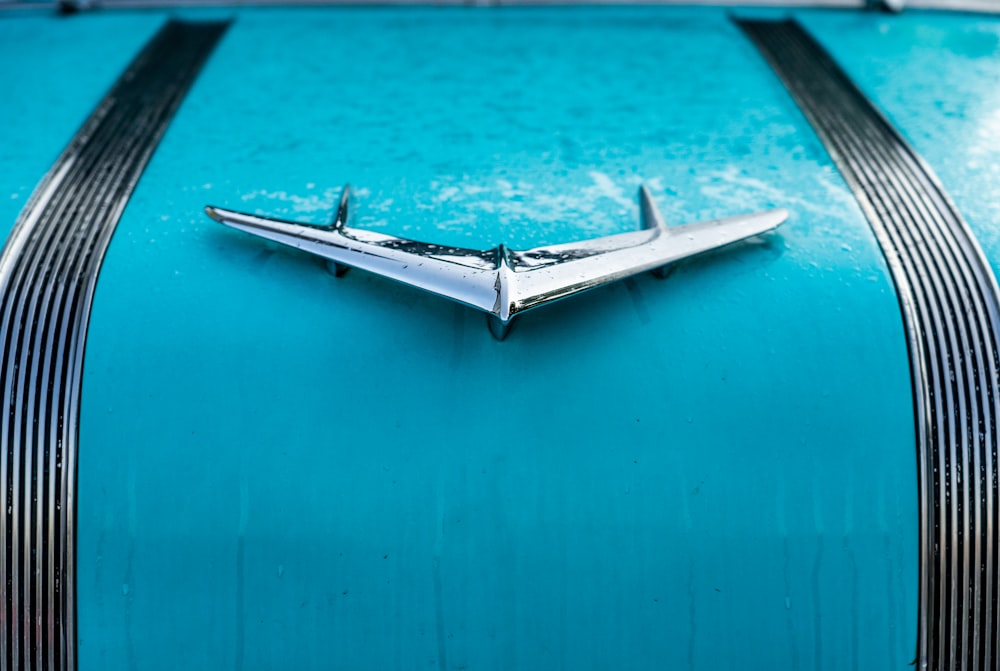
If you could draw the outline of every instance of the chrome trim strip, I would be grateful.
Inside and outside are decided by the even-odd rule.
[[[469,7],[529,6],[630,5],[688,5],[799,8],[819,7],[824,8],[865,8],[865,0],[740,0],[736,2],[724,2],[720,0],[471,0],[343,0],[291,0],[284,2],[277,0],[213,0],[205,3],[200,0],[97,0],[79,3],[75,2],[4,2],[0,0],[0,11],[7,9],[55,9],[62,7],[64,13],[98,8],[107,9],[165,9],[182,7],[219,7],[302,6],[306,7],[327,6],[351,7],[406,6],[422,6],[433,7],[444,6]]]
[[[996,0],[904,0],[821,0],[742,0],[735,2],[725,2],[721,0],[472,0],[439,0],[432,2],[425,0],[291,0],[284,2],[277,0],[218,0],[207,2],[199,0],[104,0],[93,2],[37,2],[17,0],[11,1],[0,0],[0,10],[36,10],[69,13],[97,8],[112,9],[163,9],[193,7],[217,7],[221,8],[291,6],[307,7],[326,6],[336,7],[421,6],[431,7],[444,6],[466,6],[490,7],[513,6],[592,6],[653,5],[672,6],[694,5],[732,7],[770,7],[794,9],[818,8],[871,9],[880,1],[895,12],[908,9],[993,14],[1000,14],[1000,3]]]
[[[931,170],[814,39],[794,21],[736,21],[767,58],[817,132],[855,194],[881,246],[896,285],[908,340],[916,419],[920,514],[920,569],[918,631],[919,669],[964,669],[975,671],[998,668],[997,557],[997,420],[1000,415],[1000,337],[1000,289],[973,234]]]
[[[905,0],[905,9],[920,9],[940,11],[967,12],[989,14],[1000,14],[1000,1],[996,0]]]
[[[486,312],[490,331],[499,340],[503,339],[516,315],[579,293],[644,272],[664,275],[666,267],[678,261],[770,231],[785,221],[788,211],[779,209],[668,228],[645,185],[639,188],[641,230],[582,241],[518,251],[502,246],[482,251],[424,243],[346,226],[350,215],[350,186],[345,187],[332,225],[317,226],[241,213],[210,206],[205,211],[213,219],[227,226],[325,258],[334,264],[335,275],[342,276],[346,267],[355,267]]]
[[[140,176],[184,96],[229,24],[170,21],[150,40],[91,115],[38,186],[20,216],[0,256],[0,336],[2,403],[0,422],[0,471],[4,514],[0,514],[0,534],[5,548],[0,554],[0,666],[4,669],[71,670],[76,668],[75,547],[76,471],[80,388],[87,327],[99,269],[116,226]]]

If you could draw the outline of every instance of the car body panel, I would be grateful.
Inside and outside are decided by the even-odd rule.
[[[833,13],[823,21],[805,21],[865,92],[879,102],[881,108],[933,168],[968,222],[996,273],[1000,268],[1000,200],[996,195],[1000,173],[1000,22],[996,17],[914,12],[897,17],[871,17],[864,21]]]
[[[779,81],[722,10],[664,8],[534,9],[242,10],[177,115],[127,207],[103,266],[91,318],[81,407],[77,559],[80,668],[672,668],[904,668],[915,650],[918,557],[915,437],[906,341],[885,262],[847,186]],[[532,247],[630,230],[639,224],[635,188],[645,182],[671,225],[781,206],[793,213],[785,226],[761,240],[681,265],[668,279],[636,278],[526,315],[503,344],[491,339],[479,314],[359,272],[337,280],[313,259],[222,228],[201,212],[210,203],[324,224],[332,216],[340,183],[359,189],[357,225],[439,244]]]
[[[141,13],[129,13],[103,17],[102,21],[71,23],[60,21],[49,15],[0,16],[0,75],[3,81],[3,102],[0,106],[0,237],[6,238],[36,185],[90,112],[98,103],[137,52],[162,23],[162,16]]]

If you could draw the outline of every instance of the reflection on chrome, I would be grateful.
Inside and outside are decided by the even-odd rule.
[[[685,258],[716,249],[774,229],[788,218],[787,210],[779,209],[673,227],[667,227],[646,186],[640,186],[641,230],[588,240],[521,251],[512,250],[503,245],[484,251],[429,244],[346,226],[350,211],[350,185],[346,185],[332,225],[315,226],[230,211],[208,205],[206,214],[225,225],[326,258],[331,261],[339,277],[350,267],[362,269],[487,312],[491,334],[502,341],[516,315],[578,293],[646,271],[662,275],[666,267]]]

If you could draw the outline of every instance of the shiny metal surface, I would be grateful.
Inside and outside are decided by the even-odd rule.
[[[918,664],[921,669],[995,669],[1000,663],[998,605],[999,570],[997,553],[998,449],[997,419],[1000,415],[1000,361],[1000,289],[977,241],[929,167],[811,37],[796,22],[740,21],[785,83],[817,131],[852,188],[881,245],[895,282],[908,337],[917,427],[921,522]]]
[[[83,357],[90,310],[103,255],[137,181],[183,97],[228,24],[168,22],[147,45],[87,121],[45,177],[22,212],[0,258],[0,340],[3,411],[0,417],[0,482],[4,484],[0,532],[5,551],[0,553],[0,669],[72,669],[76,668],[75,537],[77,440]]]
[[[503,340],[513,319],[521,313],[579,293],[647,271],[661,274],[672,263],[776,229],[788,216],[787,211],[780,209],[668,228],[646,188],[640,186],[641,230],[583,241],[519,251],[502,246],[482,251],[424,243],[346,226],[350,215],[350,186],[345,186],[333,225],[320,227],[253,215],[208,206],[205,213],[222,224],[325,258],[341,266],[356,267],[449,299],[487,313],[491,334]],[[335,265],[336,275],[343,275],[343,270]]]
[[[724,3],[712,0],[587,0],[583,2],[567,0],[495,0],[472,4],[486,7],[509,6],[598,5],[690,5],[754,7],[830,8],[869,10],[881,7],[894,12],[916,9],[994,14],[1000,13],[1000,4],[995,0],[879,0],[873,3],[862,0],[746,0],[740,2]],[[290,3],[271,0],[218,0],[208,3],[196,0],[76,0],[45,2],[34,0],[0,0],[0,10],[37,10],[50,8],[65,13],[97,9],[152,9],[198,7],[226,7],[295,5],[302,6],[357,6],[361,5],[384,6],[421,6],[420,0],[296,0]],[[439,0],[434,6],[468,6],[461,0]]]
[[[426,4],[420,0],[294,0],[290,2],[277,0],[216,0],[210,3],[199,0],[72,0],[47,2],[38,0],[0,0],[0,9],[34,9],[57,8],[65,12],[99,9],[174,8],[183,7],[302,6],[419,6]],[[860,8],[865,7],[865,0],[746,0],[733,3],[721,3],[716,0],[629,0],[586,0],[582,2],[566,0],[482,0],[470,3],[463,0],[439,0],[434,6],[478,6],[487,7],[510,6],[593,5],[625,5],[632,4],[655,5],[715,5],[799,7]]]
[[[880,0],[869,2],[861,0],[744,0],[740,2],[724,3],[714,0],[589,0],[583,2],[567,0],[495,0],[472,4],[483,7],[585,5],[686,5],[797,8],[825,8],[866,10],[885,9],[892,12],[902,12],[910,9],[995,14],[1000,13],[1000,3],[995,0]],[[424,6],[419,0],[299,0],[289,3],[272,0],[219,0],[207,3],[196,0],[70,0],[66,2],[45,2],[34,0],[0,0],[0,10],[24,10],[28,11],[51,10],[66,14],[97,9],[163,9],[178,8],[280,6],[291,5],[307,7],[328,6]],[[439,0],[434,6],[469,6],[467,2],[460,0]]]

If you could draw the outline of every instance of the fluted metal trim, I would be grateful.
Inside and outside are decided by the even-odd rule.
[[[5,514],[0,514],[0,533],[5,549],[0,554],[0,665],[3,669],[72,670],[76,668],[75,548],[76,472],[80,386],[86,333],[98,272],[115,227],[142,172],[178,106],[228,24],[170,21],[147,43],[41,181],[19,217],[0,257],[0,338],[2,406],[0,424],[0,470]]]
[[[877,238],[894,279],[908,339],[916,421],[920,517],[920,566],[917,661],[920,669],[998,669],[997,554],[997,418],[1000,413],[998,338],[1000,331],[1000,295],[995,278],[976,239],[931,170],[816,41],[794,21],[737,20],[787,86],[850,185]]]

